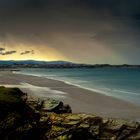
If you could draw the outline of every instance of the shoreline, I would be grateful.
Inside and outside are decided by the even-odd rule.
[[[33,74],[19,72],[15,71],[16,72],[12,71],[12,73],[17,74],[21,74],[27,76],[28,75],[29,76],[33,76],[42,78],[42,77],[47,79],[50,80],[54,80],[60,82],[58,81],[63,82],[66,84],[74,86],[80,88],[91,91],[92,92],[98,93],[104,95],[102,96],[107,96],[113,98],[126,102],[132,104],[136,106],[139,106],[140,108],[140,104],[133,103],[135,102],[133,100],[133,102],[129,100],[125,100],[125,98],[122,99],[121,96],[112,96],[112,94],[110,91],[108,94],[108,92],[104,90],[105,91],[97,89],[83,86],[82,85],[73,83],[62,79],[56,79],[52,77],[50,78],[49,76],[49,79],[46,75],[46,77],[44,76]],[[124,90],[123,92],[125,92]]]
[[[69,104],[71,106],[74,113],[80,113],[78,112],[93,114],[107,117],[111,117],[129,119],[140,121],[140,107],[128,102],[109,96],[96,92],[73,85],[71,85],[62,81],[40,77],[28,75],[20,74],[9,72],[0,72],[0,85],[21,85],[21,83],[26,83],[30,85],[23,87],[19,88],[25,92],[33,96],[39,96],[37,97],[47,98],[47,94],[48,95],[52,98],[56,97],[56,99],[61,100],[65,103]],[[61,95],[60,97],[56,95]]]
[[[33,76],[43,78],[41,77],[48,79],[49,80],[53,80],[65,83],[66,84],[74,86],[80,88],[94,92],[107,96],[117,99],[124,101],[124,100],[117,98],[108,94],[104,94],[106,93],[100,90],[90,88],[82,86],[83,85],[74,84],[74,83],[63,80],[62,79],[60,80],[53,78],[52,78],[48,77],[50,78],[46,77],[33,74],[28,74],[17,72],[13,72],[11,73],[18,74],[19,74],[27,76],[28,75],[29,76]],[[127,100],[126,102],[128,102]],[[130,101],[129,103],[131,103]]]

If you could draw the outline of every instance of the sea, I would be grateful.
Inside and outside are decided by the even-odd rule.
[[[76,85],[77,86],[103,94],[109,96],[117,98],[134,104],[140,106],[140,68],[91,68],[73,68],[75,69],[67,68],[63,69],[59,68],[48,69],[44,68],[26,68],[22,69],[19,73],[27,75],[31,75],[53,79],[63,81],[68,84]]]

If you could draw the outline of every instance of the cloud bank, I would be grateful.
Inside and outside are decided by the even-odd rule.
[[[140,5],[140,1],[136,0],[68,0],[4,0],[0,0],[0,41],[4,42],[6,50],[17,50],[22,54],[16,53],[11,54],[18,54],[17,59],[23,59],[25,55],[33,53],[29,50],[35,50],[36,54],[32,55],[32,59],[36,55],[36,59],[47,59],[48,55],[52,58],[59,59],[63,58],[68,60],[77,62],[98,63],[111,63],[115,64],[122,63],[130,63],[132,64],[139,63],[140,55],[140,11],[139,9]],[[21,45],[19,44],[24,44],[21,49],[20,50]],[[1,54],[0,58],[4,59]],[[50,53],[48,54],[48,49]]]

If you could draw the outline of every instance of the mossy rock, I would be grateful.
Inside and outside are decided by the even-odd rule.
[[[21,102],[21,98],[24,94],[25,95],[20,89],[16,88],[10,88],[0,87],[0,103],[1,103],[5,102],[3,103],[13,104]]]
[[[16,88],[10,88],[0,87],[0,120],[4,117],[8,115],[10,112],[14,112],[20,110],[21,110],[21,106],[23,106],[23,103],[22,96],[25,95],[20,89]]]
[[[27,105],[26,104],[23,99],[23,95],[24,97],[25,95],[20,89],[16,88],[10,88],[0,87],[0,140],[9,139],[13,140],[12,139],[16,140],[16,136],[18,139],[18,135],[19,131],[17,131],[17,128],[23,128],[23,126],[27,126],[26,124],[30,124],[31,125],[34,120],[33,117],[29,117],[31,116],[29,115],[34,116],[34,113],[32,109]],[[23,130],[29,131],[27,128],[23,129],[20,133],[26,133]]]

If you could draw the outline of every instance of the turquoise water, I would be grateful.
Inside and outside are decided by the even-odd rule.
[[[91,90],[97,91],[101,93],[106,95],[111,96],[130,102],[140,106],[140,68],[114,68],[107,68],[89,69],[42,69],[37,68],[35,69],[22,69],[20,73],[32,75],[41,76],[48,78],[60,80],[65,81],[65,82],[80,86],[84,88],[87,88]]]

